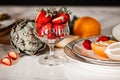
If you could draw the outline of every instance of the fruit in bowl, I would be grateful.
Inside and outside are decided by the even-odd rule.
[[[47,42],[48,40],[47,44],[49,41],[49,40],[53,39],[54,39],[54,41],[58,40],[58,39],[62,38],[67,35],[69,34],[69,30],[66,28],[70,28],[68,27],[68,23],[70,19],[70,12],[71,11],[67,10],[67,8],[63,7],[63,8],[58,9],[60,10],[56,10],[56,8],[41,9],[40,9],[35,19],[36,25],[36,29],[35,33],[37,30],[37,34],[39,37],[37,38],[41,38],[43,37],[47,39],[48,39]]]
[[[64,7],[61,8],[57,10],[56,9],[56,8],[40,9],[35,19],[36,25],[35,29],[34,27],[34,32],[36,36],[39,39],[45,43],[49,46],[49,54],[41,56],[41,58],[39,58],[39,63],[43,65],[47,65],[51,66],[58,65],[62,63],[66,63],[67,60],[64,58],[63,58],[62,54],[61,56],[59,55],[54,54],[56,53],[54,47],[56,43],[57,43],[69,35],[70,32],[69,29],[68,21],[70,20],[70,13],[68,9]]]

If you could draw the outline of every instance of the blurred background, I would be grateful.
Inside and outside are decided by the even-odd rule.
[[[120,6],[120,0],[0,0],[0,5],[63,5],[78,6],[78,5],[81,6],[92,6],[90,5],[95,6]]]

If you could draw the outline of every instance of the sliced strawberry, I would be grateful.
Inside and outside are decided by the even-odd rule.
[[[102,41],[106,41],[109,40],[109,37],[105,36],[100,36],[97,40],[96,42]]]
[[[18,54],[14,51],[10,51],[12,52],[8,52],[8,57],[9,57],[13,60],[17,60],[18,58]]]
[[[54,24],[54,28],[57,35],[58,34],[62,33],[62,31],[66,26],[66,24]]]
[[[52,23],[49,23],[45,24],[42,28],[42,32],[43,30],[44,34],[48,34],[51,33],[52,27]]]
[[[49,33],[48,35],[48,39],[55,39],[55,33]]]
[[[91,41],[86,39],[85,41],[84,39],[83,45],[85,49],[90,50],[91,50],[91,44],[92,42]]]
[[[38,13],[35,19],[35,21],[36,23],[45,24],[49,22],[50,20],[51,22],[52,16],[51,12],[50,12],[47,10],[41,9]]]
[[[65,20],[64,21],[64,16],[60,16],[55,18],[52,20],[53,23],[58,24],[62,24]]]
[[[36,19],[35,17],[35,22],[39,23],[38,22],[40,21],[38,20],[42,18],[46,15],[46,11],[43,9],[41,9],[37,14]]]
[[[68,22],[70,19],[70,15],[67,13],[64,12],[60,13],[61,14],[59,15],[64,17],[64,23]]]
[[[1,59],[1,63],[5,65],[10,66],[12,65],[12,61],[11,58],[7,57]]]
[[[68,22],[70,19],[70,15],[67,13],[62,12],[62,13],[59,14],[59,16],[53,19],[52,22],[56,24],[60,24]]]

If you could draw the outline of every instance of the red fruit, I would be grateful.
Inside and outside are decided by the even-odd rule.
[[[46,15],[46,11],[43,9],[41,9],[37,14],[36,19],[35,17],[35,22],[37,22],[38,24],[39,19]]]
[[[70,19],[70,15],[67,13],[64,12],[60,13],[61,14],[59,15],[64,17],[64,23],[68,22]]]
[[[38,36],[42,37],[44,35],[42,30],[41,29],[37,29],[37,32]]]
[[[53,23],[58,24],[62,24],[65,20],[64,21],[64,16],[60,16],[55,18],[52,20]]]
[[[108,41],[109,39],[110,38],[106,36],[102,36],[98,38],[96,42],[103,41]]]
[[[66,26],[66,24],[55,24],[54,27],[56,34],[58,33],[59,35],[62,31]]]
[[[64,32],[63,34],[62,32],[60,35],[59,33],[59,38],[61,38],[65,36]]]
[[[49,22],[50,20],[51,22],[52,17],[50,12],[47,10],[47,11],[43,9],[41,9],[38,13],[35,19],[35,21],[36,23],[45,24]]]
[[[53,19],[52,22],[56,24],[60,24],[68,22],[70,19],[70,15],[67,13],[62,12],[62,13],[59,14],[59,16]]]
[[[10,51],[12,52],[8,52],[8,57],[9,57],[13,60],[17,60],[18,58],[18,54],[14,51]]]
[[[48,39],[55,39],[55,33],[49,33],[48,35]]]
[[[11,58],[7,57],[1,59],[1,63],[5,65],[10,66],[12,65],[12,61]]]
[[[83,44],[84,48],[88,49],[86,50],[91,50],[91,43],[93,43],[89,40],[84,40]]]
[[[54,27],[56,36],[60,38],[65,36],[66,34],[63,33],[63,30],[66,26],[66,24],[55,24]]]
[[[43,25],[39,23],[36,23],[36,27],[37,29],[41,29],[41,28]]]
[[[42,27],[42,31],[46,34],[47,34],[51,33],[52,27],[52,23],[48,23],[46,24]]]

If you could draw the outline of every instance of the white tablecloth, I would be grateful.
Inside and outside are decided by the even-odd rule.
[[[25,56],[21,58],[20,58],[18,62],[15,64],[11,66],[5,66],[1,64],[0,65],[0,80],[120,80],[120,71],[119,67],[115,68],[102,66],[91,65],[80,62],[75,61],[69,58],[69,62],[65,64],[57,66],[47,67],[40,65],[37,61],[38,57],[36,56]],[[120,23],[120,7],[98,7],[86,6],[88,7],[82,6],[68,6],[68,10],[69,8],[72,12],[72,15],[76,15],[79,17],[86,16],[90,16],[95,18],[100,22],[102,26],[102,30],[101,34],[111,34],[112,27],[115,25]],[[12,16],[16,18],[25,18],[34,19],[37,12],[36,9],[40,8],[41,7],[51,7],[49,6],[0,6],[0,10],[7,12]],[[0,44],[0,48],[4,50],[5,49],[7,48],[8,49],[2,52],[5,53],[11,49],[10,46],[6,46],[2,44]],[[64,53],[63,49],[57,49],[57,52],[59,52],[59,54],[64,54]],[[55,6],[56,8],[60,8],[62,6]],[[2,54],[1,52],[0,54]]]

